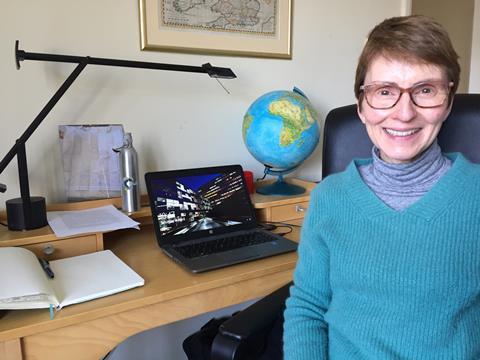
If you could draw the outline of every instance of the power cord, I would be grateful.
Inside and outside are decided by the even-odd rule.
[[[257,225],[263,229],[268,231],[272,231],[277,229],[280,228],[287,228],[288,230],[284,232],[275,233],[281,236],[284,236],[291,233],[292,232],[294,227],[300,227],[300,225],[292,224],[281,222],[261,222]]]
[[[301,225],[288,223],[284,222],[267,221],[263,221],[259,223],[262,225],[269,225],[278,226],[297,227],[301,228]]]

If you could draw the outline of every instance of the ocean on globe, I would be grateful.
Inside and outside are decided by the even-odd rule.
[[[248,150],[255,159],[274,171],[286,171],[297,167],[313,152],[319,141],[320,133],[317,113],[306,96],[295,87],[293,91],[282,90],[269,92],[261,96],[251,104],[243,119],[243,140]]]

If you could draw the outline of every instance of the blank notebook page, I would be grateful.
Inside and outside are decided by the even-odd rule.
[[[61,307],[102,297],[133,288],[144,285],[144,280],[121,260],[110,250],[102,251],[74,257],[52,261],[50,262],[50,266],[55,275],[52,284],[58,299]]]

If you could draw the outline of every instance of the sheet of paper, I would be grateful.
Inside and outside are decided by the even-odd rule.
[[[47,212],[47,221],[57,237],[62,237],[75,235],[85,233],[104,232],[127,228],[132,228],[139,229],[139,223],[134,221],[126,215],[111,205],[86,210],[72,211],[59,211]]]

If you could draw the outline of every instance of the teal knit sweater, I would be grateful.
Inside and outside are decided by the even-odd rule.
[[[299,258],[285,312],[284,335],[284,354],[286,360],[347,359],[480,359],[480,166],[471,163],[459,154],[449,154],[454,164],[429,192],[411,206],[401,211],[395,211],[386,205],[364,184],[356,168],[372,160],[354,161],[344,172],[327,177],[313,191],[307,215],[304,222],[299,249]]]

